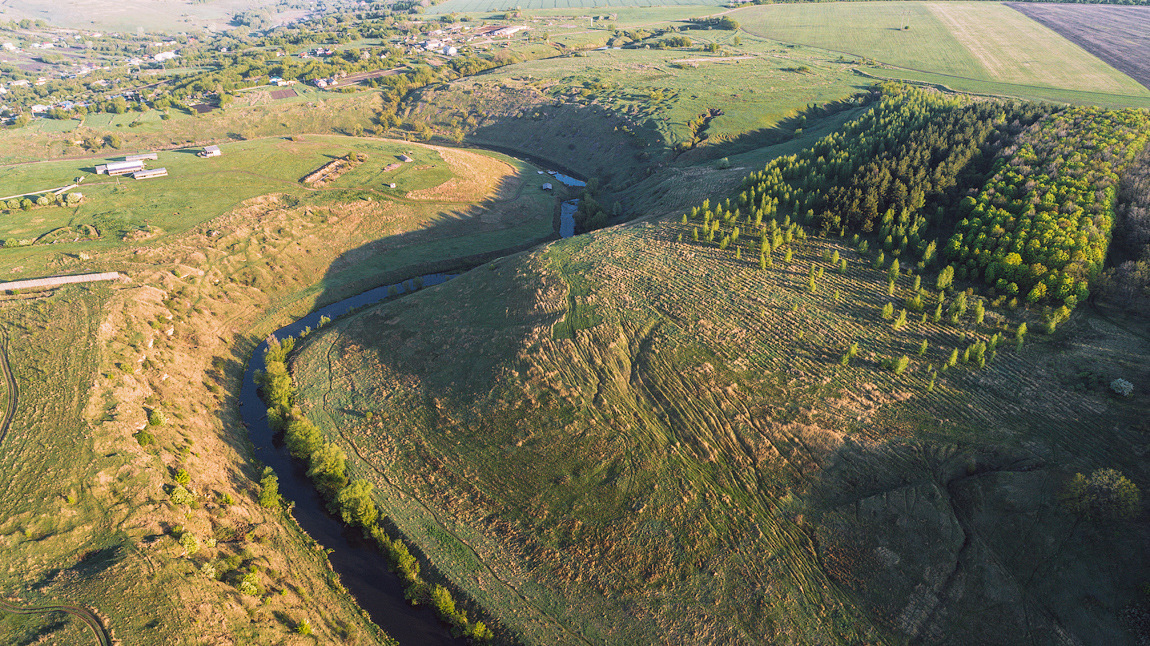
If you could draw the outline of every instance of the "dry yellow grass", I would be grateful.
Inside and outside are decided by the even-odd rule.
[[[454,177],[432,188],[411,191],[406,195],[409,199],[465,202],[476,202],[484,200],[506,197],[514,192],[520,183],[513,179],[517,170],[506,162],[487,156],[455,149],[432,146],[449,166]]]

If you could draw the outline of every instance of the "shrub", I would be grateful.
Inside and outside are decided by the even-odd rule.
[[[1110,389],[1117,394],[1124,397],[1131,395],[1133,391],[1133,384],[1125,379],[1117,378],[1110,383]]]
[[[909,364],[909,359],[907,355],[903,355],[895,361],[893,366],[893,370],[896,375],[900,375],[904,373]]]
[[[186,485],[190,483],[190,476],[188,472],[183,468],[179,468],[174,476],[175,482],[181,485]]]
[[[1137,515],[1140,507],[1140,492],[1136,485],[1115,469],[1098,469],[1088,477],[1080,473],[1075,475],[1065,491],[1065,502],[1072,511],[1100,520],[1109,519],[1130,519]]]
[[[298,622],[295,628],[295,633],[302,635],[312,635],[312,629],[307,619],[303,619]]]
[[[278,488],[278,478],[271,467],[265,467],[261,476],[258,503],[263,507],[271,509],[279,509],[281,505],[281,499]]]
[[[888,320],[893,317],[893,303],[889,302],[883,306],[881,312],[881,318]]]
[[[156,409],[150,410],[147,417],[149,426],[155,427],[164,425],[166,422],[166,418],[162,411]]]
[[[140,446],[154,445],[156,442],[155,438],[152,434],[145,430],[139,430],[134,436]]]
[[[169,499],[173,504],[182,505],[190,505],[194,500],[194,496],[186,488],[179,484],[175,484],[169,492]]]
[[[184,548],[186,555],[190,557],[197,553],[200,548],[200,541],[195,535],[188,531],[184,531],[179,539],[180,546]]]
[[[358,525],[365,528],[373,526],[378,518],[378,510],[371,496],[373,485],[367,480],[355,480],[338,492],[336,499],[336,505],[344,522],[350,525]]]

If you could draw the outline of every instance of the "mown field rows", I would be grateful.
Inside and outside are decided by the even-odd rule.
[[[869,2],[777,5],[744,9],[732,14],[750,32],[760,36],[847,53],[912,70],[974,80],[1109,94],[1133,99],[1150,97],[1145,87],[1048,28],[1003,5],[992,3],[907,3]]]

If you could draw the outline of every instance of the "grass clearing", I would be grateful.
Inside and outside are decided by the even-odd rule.
[[[100,159],[58,161],[0,167],[0,181],[15,192],[41,190],[71,184],[76,176],[87,177],[78,189],[86,195],[78,207],[38,207],[29,211],[13,210],[0,217],[0,239],[35,240],[49,232],[64,244],[55,246],[54,251],[91,253],[181,233],[263,194],[278,194],[289,200],[321,204],[335,200],[403,201],[408,199],[439,203],[459,203],[454,217],[468,217],[470,204],[484,202],[493,191],[508,189],[508,195],[493,197],[493,205],[523,198],[532,205],[522,213],[537,214],[543,180],[518,161],[496,154],[491,157],[467,151],[450,152],[453,163],[445,161],[438,148],[406,142],[335,136],[305,135],[292,139],[270,138],[222,145],[222,157],[204,159],[196,156],[197,148],[162,152],[152,166],[168,168],[169,177],[145,181],[90,174]],[[350,151],[365,153],[369,158],[322,189],[309,188],[298,181],[307,174]],[[19,248],[5,251],[5,256],[38,255]],[[407,154],[415,161],[402,164],[398,156]],[[489,175],[497,167],[501,174]]]
[[[917,72],[940,74],[974,81],[1049,88],[1112,95],[1112,101],[1136,100],[1150,97],[1146,88],[1046,27],[1005,6],[994,3],[847,2],[839,3],[781,5],[743,9],[733,14],[748,32],[767,37],[864,57]],[[1009,85],[1000,92],[1010,94]]]

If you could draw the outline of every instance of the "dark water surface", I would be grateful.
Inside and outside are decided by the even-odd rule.
[[[242,418],[262,463],[272,467],[278,476],[281,494],[294,503],[292,514],[304,531],[325,548],[330,549],[329,560],[345,586],[375,623],[404,646],[458,646],[465,642],[454,638],[429,607],[412,607],[405,599],[402,581],[390,569],[387,559],[373,544],[363,539],[360,532],[346,527],[341,520],[329,514],[319,493],[308,478],[303,464],[291,458],[281,442],[275,441],[266,416],[266,408],[259,396],[253,374],[264,369],[265,340],[255,349],[246,367],[240,400]],[[298,337],[305,328],[317,329],[322,315],[335,320],[352,309],[379,303],[389,298],[388,289],[395,288],[393,299],[416,291],[416,280],[426,287],[443,283],[459,274],[432,273],[368,291],[322,308],[273,333],[276,338]],[[574,235],[574,214],[580,202],[576,199],[561,203],[560,237],[566,238]],[[585,182],[559,172],[549,172],[555,180],[569,187],[587,186]]]
[[[387,559],[373,544],[363,539],[360,531],[347,528],[339,519],[329,514],[317,490],[307,477],[302,463],[293,460],[281,443],[275,443],[266,416],[266,408],[258,395],[253,373],[264,368],[263,356],[268,344],[264,341],[256,348],[246,368],[241,395],[242,418],[260,459],[274,469],[279,478],[280,490],[284,497],[295,503],[292,514],[301,527],[323,547],[332,550],[328,559],[346,587],[375,623],[404,646],[459,646],[465,642],[453,638],[431,609],[425,606],[413,607],[405,600],[402,582],[390,569]],[[378,303],[388,298],[388,287],[395,287],[399,295],[414,292],[414,283],[409,280],[390,286],[380,287],[320,309],[274,333],[277,338],[298,337],[305,327],[317,328],[322,315],[334,319],[347,313],[350,309]],[[430,274],[421,277],[425,287],[445,282],[457,274]]]

